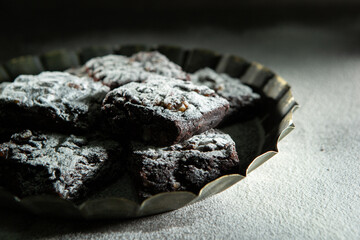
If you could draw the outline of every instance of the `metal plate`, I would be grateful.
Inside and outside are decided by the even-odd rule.
[[[171,211],[201,200],[225,190],[238,182],[278,152],[277,144],[282,139],[294,128],[292,117],[293,113],[298,106],[286,81],[261,64],[247,61],[240,57],[229,55],[222,55],[211,50],[197,49],[188,50],[177,46],[170,46],[162,45],[158,47],[159,51],[182,66],[185,70],[192,72],[204,67],[209,67],[238,78],[244,83],[254,88],[264,96],[265,102],[265,107],[259,118],[247,122],[237,123],[229,127],[224,127],[223,131],[228,132],[235,140],[239,148],[237,149],[242,163],[239,170],[239,174],[225,175],[205,185],[197,194],[190,192],[166,192],[155,195],[141,202],[136,201],[131,181],[125,177],[108,188],[79,205],[75,205],[68,201],[52,196],[34,196],[20,199],[0,188],[0,203],[25,209],[39,215],[72,218],[97,219],[141,217]],[[45,70],[63,70],[68,67],[73,67],[79,65],[79,60],[83,63],[91,57],[100,56],[116,52],[123,52],[128,54],[145,49],[157,49],[157,47],[148,47],[144,45],[125,45],[121,47],[103,46],[88,47],[78,51],[77,53],[65,50],[58,50],[43,54],[40,58],[36,56],[26,56],[13,59],[7,62],[0,69],[1,80],[10,80],[21,74],[36,74]],[[248,151],[242,152],[249,140],[255,142]],[[122,189],[126,193],[118,193],[118,189]],[[249,134],[241,131],[254,131]],[[245,142],[242,136],[248,136]]]

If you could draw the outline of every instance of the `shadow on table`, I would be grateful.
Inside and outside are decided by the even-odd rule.
[[[82,233],[82,234],[103,232],[107,231],[112,232],[117,232],[121,235],[121,232],[149,232],[158,231],[165,228],[169,228],[180,225],[184,225],[184,219],[179,218],[179,221],[163,221],[163,216],[170,213],[166,213],[138,219],[108,220],[94,220],[72,219],[50,218],[43,218],[18,209],[8,209],[0,208],[0,239],[20,239],[37,238],[54,237],[69,234],[73,234]],[[185,224],[191,224],[188,218]],[[151,220],[151,224],[145,224],[150,220]]]
[[[9,238],[16,237],[39,237],[54,236],[68,233],[79,232],[90,232],[95,231],[109,225],[121,223],[127,221],[96,221],[74,220],[62,219],[46,218],[42,218],[26,212],[18,210],[12,209],[0,209],[1,212],[0,217],[0,228],[1,234],[6,234]]]

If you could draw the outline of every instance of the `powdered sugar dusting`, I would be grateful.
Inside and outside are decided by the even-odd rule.
[[[101,57],[93,58],[86,63],[86,69],[89,75],[97,81],[102,81],[106,85],[112,87],[117,87],[125,84],[129,82],[145,80],[149,74],[149,73],[145,71],[139,66],[132,64],[127,57],[119,55],[109,55]]]
[[[115,160],[113,156],[109,156],[109,148],[114,152],[121,152],[121,147],[117,142],[109,140],[101,141],[88,140],[87,138],[73,135],[49,134],[29,131],[31,130],[28,130],[12,135],[11,141],[0,144],[0,157],[12,163],[10,164],[22,164],[23,168],[27,169],[25,173],[21,173],[21,168],[17,169],[10,169],[10,170],[19,172],[17,176],[24,179],[21,184],[23,188],[22,195],[30,195],[39,194],[44,190],[46,183],[48,186],[51,180],[55,192],[58,192],[64,199],[71,199],[77,196],[78,192],[86,183],[90,179],[98,177],[100,171],[104,171],[109,166],[111,161]],[[30,174],[32,170],[36,179],[28,179],[26,174]],[[3,168],[8,166],[2,165]],[[47,171],[45,175],[43,171]]]
[[[184,153],[191,151],[194,152],[198,152],[199,155],[202,152],[211,152],[211,154],[219,155],[223,155],[227,153],[222,152],[225,148],[231,145],[236,145],[230,136],[218,130],[211,129],[203,133],[196,135],[185,141],[181,143],[175,144],[171,146],[162,148],[149,148],[135,151],[136,154],[143,154],[151,159],[155,159],[159,157],[162,157],[171,155],[171,157],[178,157],[184,155]]]
[[[106,85],[115,88],[130,82],[140,82],[145,80],[153,74],[181,79],[188,79],[188,75],[182,71],[181,67],[172,62],[163,55],[157,52],[140,52],[129,58],[119,55],[110,55],[94,58],[85,63],[88,74],[97,81],[102,81]]]
[[[8,103],[15,103],[20,107],[35,112],[40,108],[49,109],[64,121],[72,121],[80,115],[88,113],[93,104],[99,104],[110,89],[100,83],[96,83],[87,77],[81,78],[72,75],[68,73],[60,72],[44,72],[38,75],[21,75],[16,78],[14,82],[7,84],[2,84],[0,88],[0,103],[4,105]]]
[[[238,171],[239,160],[235,148],[235,144],[229,135],[225,134],[218,130],[211,129],[203,133],[195,136],[181,143],[173,145],[169,147],[160,148],[146,147],[135,150],[132,155],[135,168],[134,173],[140,184],[140,197],[148,197],[159,192],[184,190],[196,192],[207,183],[225,174],[234,173]]]
[[[184,72],[180,66],[170,61],[167,57],[160,53],[156,51],[152,51],[154,52],[140,52],[136,54],[135,54],[129,59],[131,63],[132,62],[137,66],[138,66],[142,67],[145,71],[155,73],[162,76],[170,77],[184,80],[188,79],[188,75]]]
[[[214,109],[228,105],[228,101],[216,95],[214,91],[205,86],[198,86],[190,82],[154,75],[142,83],[133,82],[112,91],[108,94],[104,101],[104,105],[108,103],[108,99],[113,99],[119,104],[124,104],[128,103],[140,105],[152,110],[158,114],[174,119],[179,118],[192,119],[201,117],[203,113],[209,112]]]
[[[199,70],[190,76],[192,82],[199,85],[205,85],[212,89],[216,91],[217,94],[227,99],[230,103],[230,108],[237,108],[245,106],[251,104],[256,100],[260,99],[260,95],[256,93],[249,87],[241,83],[240,79],[233,78],[226,74],[220,74],[209,68],[206,68]]]

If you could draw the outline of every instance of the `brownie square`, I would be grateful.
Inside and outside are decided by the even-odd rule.
[[[131,82],[139,82],[144,80],[149,76],[149,72],[145,71],[139,66],[132,65],[127,57],[119,55],[106,55],[108,56],[94,58],[88,61],[85,65],[87,74],[91,77],[96,81],[101,81],[105,85],[113,89],[128,83]]]
[[[157,193],[173,191],[190,191],[197,193],[206,184],[225,174],[238,173],[239,161],[236,151],[234,142],[229,135],[217,130],[211,129],[201,134],[194,136],[184,142],[167,147],[161,148],[135,146],[131,156],[132,172],[136,182],[139,192],[140,198],[146,198]]]
[[[229,102],[225,99],[216,95],[214,91],[205,86],[197,86],[190,82],[155,75],[150,77],[142,83],[132,82],[109,92],[104,100],[102,109],[114,131],[116,133],[154,145],[161,146],[166,146],[180,142],[214,127],[221,121],[229,107]]]
[[[35,131],[25,130],[25,131],[13,134],[9,141],[0,144],[0,185],[20,197],[23,197],[42,194],[48,194],[57,195],[66,200],[71,200],[76,202],[83,199],[95,190],[105,186],[106,184],[115,179],[121,174],[124,164],[122,157],[123,151],[121,145],[115,141],[93,137],[89,137],[36,132]]]
[[[244,84],[238,78],[233,78],[226,74],[220,74],[209,68],[205,68],[200,70],[199,70],[190,76],[191,80],[194,84],[207,86],[212,89],[220,96],[228,100],[230,105],[229,110],[226,115],[224,121],[231,121],[235,119],[244,119],[254,115],[253,114],[257,108],[255,107],[260,105],[261,98],[259,94],[254,92],[250,87]]]
[[[141,82],[145,80],[150,76],[154,74],[170,77],[181,79],[188,80],[188,75],[182,71],[181,67],[171,62],[163,55],[157,52],[140,52],[135,54],[129,58],[121,55],[106,55],[108,56],[94,58],[90,60],[85,64],[87,73],[96,81],[101,81],[103,84],[108,86],[112,89],[119,87],[130,82]]]
[[[85,130],[96,123],[100,113],[101,103],[106,94],[110,89],[100,83],[97,83],[88,77],[80,78],[64,72],[44,72],[38,75],[20,75],[14,82],[1,84],[0,89],[0,122],[2,126],[20,126],[23,128],[46,128],[58,130]]]
[[[151,52],[140,52],[130,57],[129,61],[133,63],[134,65],[139,66],[148,72],[154,73],[162,76],[185,80],[189,80],[189,77],[187,73],[183,71],[181,67],[171,61],[164,55],[156,51]]]

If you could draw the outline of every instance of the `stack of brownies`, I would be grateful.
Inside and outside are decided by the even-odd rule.
[[[114,182],[126,172],[130,173],[136,183],[138,194],[141,200],[160,192],[177,191],[191,191],[196,193],[206,184],[222,175],[239,172],[239,162],[234,143],[230,136],[214,128],[218,125],[240,120],[260,103],[260,96],[249,87],[242,84],[239,80],[206,68],[189,75],[159,52],[140,52],[130,57],[111,55],[90,59],[75,75],[68,72],[44,72],[38,75],[19,75],[14,82],[0,83],[0,186],[20,197],[47,194],[57,195],[78,204],[94,193]]]

